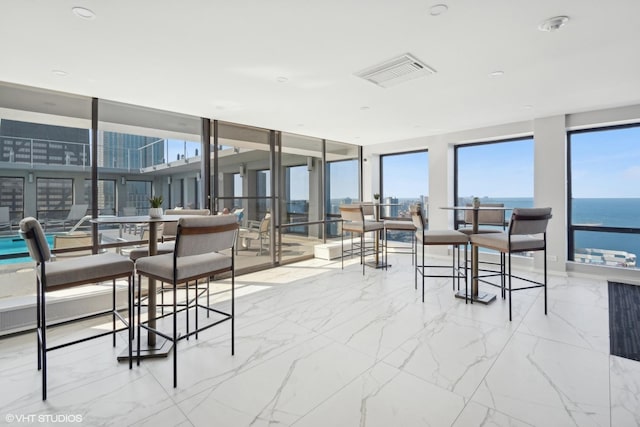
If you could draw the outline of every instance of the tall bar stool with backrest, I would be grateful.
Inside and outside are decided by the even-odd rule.
[[[231,354],[234,354],[235,269],[234,263],[235,258],[234,246],[236,242],[238,227],[235,215],[220,215],[218,216],[204,216],[200,218],[182,218],[178,221],[175,248],[172,253],[139,258],[136,262],[136,269],[138,276],[138,301],[141,294],[140,277],[144,276],[172,284],[173,290],[173,312],[166,316],[172,316],[173,325],[172,332],[166,333],[143,324],[140,319],[140,302],[138,302],[138,326],[137,346],[139,355],[140,343],[140,328],[152,331],[173,343],[173,386],[177,388],[177,353],[178,341],[193,335],[197,338],[199,332],[226,321],[231,320]],[[198,279],[206,279],[207,287],[212,276],[227,272],[231,272],[231,308],[229,313],[198,303]],[[177,286],[184,283],[187,287],[192,282],[196,285],[196,297],[194,301],[186,301],[182,310],[178,310]],[[192,309],[195,313],[195,329],[178,336],[177,319],[179,312],[189,316]],[[198,318],[199,308],[206,310],[208,315],[211,311],[223,317],[200,328]],[[148,313],[149,317],[157,315],[154,313]],[[138,357],[137,364],[141,363]]]
[[[544,287],[545,315],[547,314],[547,277],[546,230],[551,214],[551,208],[515,208],[512,213],[508,231],[502,233],[476,234],[471,236],[471,246],[483,247],[498,251],[507,257],[507,272],[502,266],[500,274],[501,284],[497,285],[484,279],[493,275],[485,275],[477,278],[483,282],[495,286],[501,287],[503,300],[505,296],[505,292],[509,292],[509,320],[512,321],[512,311],[511,292],[519,290]],[[516,253],[544,251],[544,277],[542,282],[536,281],[518,276],[512,275],[511,254]],[[512,284],[513,278],[534,284],[513,289]],[[505,287],[504,274],[508,275],[508,287]]]
[[[493,207],[500,208],[495,210],[481,209],[478,210],[478,229],[477,234],[496,233],[500,233],[505,231],[507,222],[505,220],[504,203],[485,203],[480,204],[480,208],[489,208]],[[473,210],[464,210],[464,216],[463,227],[458,228],[459,231],[469,236],[474,235],[472,226],[473,222]],[[484,264],[500,265],[502,269],[504,265],[504,256],[502,253],[501,255],[499,264],[489,262]],[[471,207],[471,204],[467,204],[466,207]]]
[[[466,248],[469,239],[467,235],[455,230],[427,230],[426,226],[420,205],[412,205],[410,209],[412,221],[416,228],[416,236],[417,244],[422,246],[422,263],[420,266],[417,261],[417,250],[415,256],[416,260],[414,274],[414,286],[417,290],[417,276],[419,272],[422,277],[422,302],[424,302],[425,288],[425,277],[451,277],[455,289],[456,278],[458,282],[458,288],[460,279],[464,279],[465,283],[465,295],[467,294],[467,287]],[[432,246],[435,245],[453,246],[452,257],[451,274],[438,275],[425,273],[427,268],[449,268],[448,266],[436,265],[425,265],[425,246]],[[456,265],[456,249],[462,245],[465,249],[465,261],[462,273],[459,265]],[[465,297],[465,304],[468,299]]]
[[[132,336],[132,281],[134,265],[131,260],[113,253],[105,253],[52,262],[52,255],[41,226],[35,218],[27,217],[20,221],[20,234],[25,240],[31,257],[36,263],[36,303],[38,369],[42,371],[42,397],[45,401],[47,397],[47,352],[110,334],[113,334],[113,346],[116,346],[116,332],[128,329],[129,368],[132,368],[132,350],[131,346]],[[95,313],[58,324],[74,322],[92,318],[97,315],[112,314],[112,330],[88,337],[71,341],[53,346],[49,346],[47,340],[47,326],[46,294],[50,292],[93,283],[102,282],[112,280],[112,309],[99,313]],[[128,320],[117,311],[116,302],[116,281],[120,278],[128,278]],[[116,328],[116,318],[120,319],[126,326],[121,328]]]
[[[209,209],[167,209],[164,213],[164,215],[198,215],[207,216],[211,213]],[[167,240],[174,240],[177,233],[177,222],[167,222],[164,229],[163,238],[162,237],[163,242]]]
[[[344,245],[344,232],[351,232],[351,248],[347,252],[352,254],[355,253],[354,245],[359,249],[360,260],[364,275],[365,265],[364,258],[368,252],[376,251],[373,249],[368,249],[365,245],[364,235],[368,232],[374,232],[374,234],[385,229],[383,222],[372,220],[365,220],[365,210],[364,205],[355,204],[343,205],[339,207],[342,220],[341,246],[342,252],[341,256],[342,268],[344,268],[344,258],[345,254]],[[360,236],[360,244],[353,243],[353,233],[358,233]],[[373,238],[378,239],[377,235]],[[384,244],[383,249],[384,252]]]
[[[388,231],[399,231],[410,232],[412,238],[410,251],[405,247],[400,246],[392,247],[397,250],[393,253],[407,254],[411,254],[412,265],[413,266],[417,248],[416,239],[416,233],[417,229],[415,225],[412,221],[402,220],[384,220],[384,240],[385,252],[388,257],[389,248],[388,243]],[[383,264],[387,264],[386,258]]]

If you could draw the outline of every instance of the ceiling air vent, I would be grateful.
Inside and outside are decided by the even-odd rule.
[[[408,53],[397,57],[386,61],[380,64],[370,67],[355,74],[355,75],[382,87],[386,88],[402,82],[435,73],[436,71]]]

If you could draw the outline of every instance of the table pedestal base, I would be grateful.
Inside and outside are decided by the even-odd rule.
[[[381,262],[369,261],[364,263],[368,266],[376,269],[381,269],[391,267],[391,264],[385,264]]]
[[[484,304],[488,304],[496,299],[496,295],[489,293],[483,292],[479,292],[477,296],[472,296],[470,292],[468,295],[468,298],[472,298],[473,302],[478,302]],[[455,295],[456,299],[457,298],[465,299],[465,294],[464,290],[459,290]]]
[[[140,358],[143,359],[167,357],[173,346],[171,342],[159,336],[156,336],[156,344],[153,346],[149,346],[146,339],[141,341],[140,350]],[[129,359],[128,348],[117,357],[117,361],[128,361]],[[134,360],[137,358],[136,340],[132,341],[132,352]]]

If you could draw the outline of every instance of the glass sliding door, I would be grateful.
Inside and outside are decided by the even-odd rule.
[[[236,269],[240,270],[272,265],[276,262],[277,222],[272,201],[271,187],[272,174],[271,170],[270,131],[262,129],[227,123],[218,123],[218,141],[213,141],[217,148],[217,179],[218,194],[215,195],[214,205],[220,213],[236,214],[240,229],[237,245]],[[215,134],[213,128],[211,134]]]
[[[359,146],[332,141],[326,141],[326,148],[325,191],[325,218],[329,221],[335,221],[326,223],[326,239],[340,238],[340,222],[336,220],[340,218],[339,205],[349,204],[360,200],[361,187],[359,155]]]
[[[324,171],[323,158],[323,143],[320,139],[285,133],[281,136],[280,156],[281,212],[280,218],[281,224],[281,253],[280,261],[285,262],[313,256],[313,250],[315,245],[323,242],[323,226],[318,222],[323,220],[324,213],[323,178]]]

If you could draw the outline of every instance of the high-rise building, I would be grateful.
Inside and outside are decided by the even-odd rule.
[[[161,138],[127,134],[112,132],[104,132],[101,141],[99,141],[99,149],[103,154],[98,160],[98,166],[102,167],[126,169],[140,169],[163,163],[167,160],[165,156],[165,141]]]
[[[2,119],[0,123],[0,161],[12,163],[22,163],[52,165],[63,165],[86,166],[90,164],[89,129],[83,129],[24,122]]]
[[[385,197],[383,201],[382,212],[383,212],[382,217],[398,217],[400,209],[398,198],[394,197]]]

